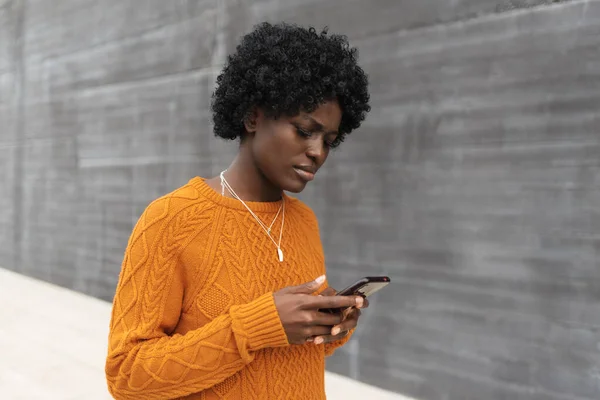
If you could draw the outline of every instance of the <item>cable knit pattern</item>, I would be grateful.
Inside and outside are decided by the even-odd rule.
[[[299,200],[285,196],[286,213],[282,244],[285,260],[279,263],[275,246],[241,203],[214,191],[200,178],[194,178],[188,184],[150,204],[138,221],[129,240],[113,304],[106,369],[109,391],[116,399],[324,399],[324,358],[348,340],[349,336],[340,341],[325,345],[289,345],[274,303],[273,292],[287,286],[308,282],[325,273],[324,258],[316,219],[313,212]],[[264,221],[272,221],[281,202],[267,203],[247,202],[253,211]],[[280,219],[273,226],[274,236],[279,237]]]

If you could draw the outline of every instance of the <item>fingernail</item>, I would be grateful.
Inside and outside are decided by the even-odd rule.
[[[341,329],[338,327],[334,327],[331,332],[333,336],[338,335],[340,333]]]
[[[325,280],[326,279],[325,275],[323,275],[319,276],[319,277],[315,279],[315,282],[318,284],[322,284]]]
[[[314,343],[317,345],[321,344],[321,342],[322,344],[324,340],[323,338],[319,336],[314,339]]]
[[[357,297],[356,300],[357,307],[360,308],[362,307],[364,303],[364,299],[361,297]]]

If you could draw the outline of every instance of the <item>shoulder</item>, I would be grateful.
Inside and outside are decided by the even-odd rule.
[[[318,221],[317,217],[315,213],[310,206],[305,203],[299,199],[291,196],[287,196],[287,199],[291,208],[292,208],[294,213],[296,213],[303,220],[307,222],[311,225],[318,229]]]
[[[134,231],[145,230],[153,227],[164,226],[172,222],[178,225],[199,216],[210,217],[214,205],[206,200],[192,184],[189,182],[156,199],[149,203],[139,218]]]

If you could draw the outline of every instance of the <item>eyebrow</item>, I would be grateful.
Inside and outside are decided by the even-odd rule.
[[[313,127],[314,128],[320,131],[324,131],[324,126],[309,115],[303,113],[302,118],[309,121]],[[328,131],[330,132],[326,132],[326,134],[334,134],[336,135],[340,132],[336,131]]]

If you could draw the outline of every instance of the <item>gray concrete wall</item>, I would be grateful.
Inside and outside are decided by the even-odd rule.
[[[108,300],[112,298],[125,246],[133,224],[148,202],[197,175],[210,176],[227,166],[236,146],[213,139],[207,107],[215,76],[240,35],[262,20],[310,23],[346,33],[361,52],[362,63],[372,79],[373,109],[365,126],[332,155],[320,177],[302,196],[319,214],[331,281],[339,287],[364,274],[388,273],[393,285],[374,297],[355,338],[329,362],[328,369],[424,400],[598,400],[600,393],[600,1],[548,1],[438,0],[227,1],[0,0],[0,265]]]

